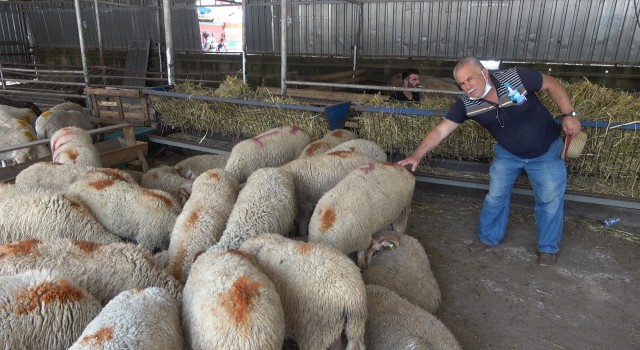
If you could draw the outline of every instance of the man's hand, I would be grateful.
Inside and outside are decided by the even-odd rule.
[[[402,166],[411,165],[411,169],[410,170],[414,173],[417,168],[418,164],[420,163],[421,159],[413,155],[410,155],[410,156],[404,159],[397,162],[397,164]]]
[[[572,137],[576,136],[580,131],[581,129],[581,125],[580,121],[577,117],[567,116],[563,118],[562,124],[562,128],[564,132],[568,135]]]

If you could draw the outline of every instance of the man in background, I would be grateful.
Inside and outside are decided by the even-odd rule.
[[[415,69],[406,69],[402,74],[403,87],[408,88],[415,88],[420,87],[419,71]],[[390,98],[391,100],[402,101],[420,101],[420,95],[418,92],[404,91],[393,91],[393,92]]]

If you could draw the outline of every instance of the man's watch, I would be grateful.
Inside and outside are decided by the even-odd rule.
[[[562,117],[563,116],[564,117],[569,116],[576,117],[577,115],[578,114],[574,111],[567,113],[563,113]]]

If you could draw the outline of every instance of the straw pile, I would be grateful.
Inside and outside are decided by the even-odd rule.
[[[258,94],[241,80],[229,75],[220,86],[214,90],[189,82],[178,84],[172,92],[186,94],[182,97],[152,96],[155,109],[162,115],[164,125],[178,127],[186,131],[194,131],[199,133],[212,134],[230,135],[240,138],[246,138],[255,136],[273,128],[285,125],[295,125],[307,131],[315,138],[321,138],[329,127],[324,114],[315,112],[287,109],[286,105],[300,105],[298,101],[291,99],[285,99],[265,94]],[[270,103],[267,107],[245,105],[232,103],[195,100],[190,96],[203,96],[220,97],[241,100],[250,100]]]
[[[360,129],[360,136],[376,142],[389,153],[410,154],[420,143],[428,131],[440,122],[441,116],[416,116],[377,112],[364,112],[358,118]],[[486,129],[474,122],[466,122],[427,156],[437,158],[475,161],[488,160],[492,155],[492,147],[495,142]],[[447,111],[456,100],[457,96],[445,95],[423,95],[420,102],[414,103],[406,103],[395,101],[385,101],[379,93],[363,100],[363,105],[392,108],[409,108],[442,111]]]
[[[632,94],[603,87],[585,80],[571,84],[561,81],[570,96],[581,121],[593,121],[638,126],[638,131],[621,129],[616,126],[598,128],[590,127],[583,128],[589,137],[582,156],[576,159],[568,159],[569,181],[569,190],[627,197],[640,197],[640,191],[638,183],[640,172],[640,99]],[[390,113],[366,113],[358,117],[361,137],[370,139],[378,143],[390,154],[409,155],[420,143],[428,131],[440,121],[440,117],[403,115]],[[492,147],[496,142],[487,131],[475,122],[466,122],[429,154],[427,161],[433,158],[478,161],[489,161],[492,156]],[[365,101],[364,105],[393,108],[410,108],[446,111],[457,100],[455,96],[423,95],[420,103],[405,103],[394,101],[384,101],[380,95],[375,95]],[[542,92],[538,95],[554,116],[561,114],[556,105],[546,93]],[[424,167],[419,170],[433,174],[434,169]],[[487,177],[482,174],[477,177],[481,180]],[[470,174],[461,174],[462,177],[469,178]]]

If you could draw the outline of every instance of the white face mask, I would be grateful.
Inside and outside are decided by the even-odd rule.
[[[481,69],[481,73],[485,81],[485,89],[481,97],[476,98],[472,97],[469,96],[469,99],[472,100],[476,100],[484,98],[488,94],[491,89],[492,88],[482,70]]]

